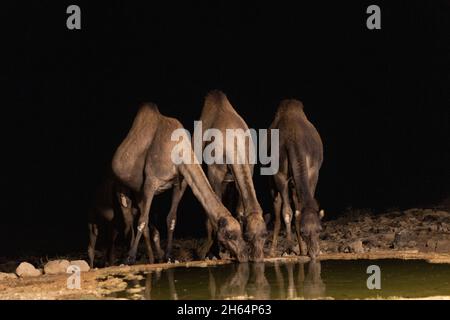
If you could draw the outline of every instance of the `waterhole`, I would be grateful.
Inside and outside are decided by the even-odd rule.
[[[127,284],[126,289],[112,294],[110,297],[132,299],[185,299],[189,300],[204,299],[384,299],[407,298],[423,298],[441,296],[450,296],[450,264],[431,264],[421,260],[326,260],[328,261],[302,263],[296,262],[275,262],[231,264],[207,267],[181,267],[136,274],[129,276],[120,276]],[[380,289],[368,289],[368,278],[374,275],[367,270],[372,264],[379,267]],[[372,277],[369,282],[373,284]]]

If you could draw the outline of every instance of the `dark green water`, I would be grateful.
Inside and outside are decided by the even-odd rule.
[[[233,264],[202,268],[197,267],[168,269],[158,272],[142,273],[143,279],[127,281],[128,285],[127,290],[112,295],[118,298],[143,299],[317,299],[323,298],[346,299],[389,298],[399,297],[410,298],[417,298],[437,296],[450,296],[450,264],[431,264],[424,261],[414,260],[346,260],[335,261],[331,260],[312,263],[283,262],[254,264]],[[380,266],[381,289],[367,289],[367,278],[372,275],[367,273],[367,268],[370,264]]]

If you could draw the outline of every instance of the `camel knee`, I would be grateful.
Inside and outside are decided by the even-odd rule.
[[[285,223],[287,226],[291,224],[292,218],[292,211],[290,209],[286,209],[284,210],[283,211],[283,219]]]
[[[168,228],[169,232],[173,232],[175,228],[176,224],[176,218],[173,216],[169,214],[169,216],[168,216],[166,221],[167,225],[167,230]]]

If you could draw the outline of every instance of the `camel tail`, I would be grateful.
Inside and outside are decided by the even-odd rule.
[[[303,205],[307,205],[313,198],[310,192],[309,184],[308,179],[306,159],[297,146],[293,145],[288,147],[288,159],[290,170],[294,180],[295,190],[299,199]]]

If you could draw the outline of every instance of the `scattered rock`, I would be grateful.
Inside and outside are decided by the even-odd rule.
[[[385,233],[381,235],[383,239],[384,240],[389,243],[395,242],[394,241],[396,237],[396,233],[394,232],[387,232],[389,233]]]
[[[41,275],[41,271],[37,269],[31,264],[27,262],[21,262],[17,268],[15,273],[20,277],[34,277],[39,276]]]
[[[395,247],[399,247],[403,246],[410,241],[411,241],[411,235],[407,230],[403,230],[395,234],[394,243]]]
[[[436,240],[430,239],[426,241],[426,244],[424,248],[423,247],[423,251],[428,252],[434,252],[436,250],[436,246],[437,244]]]
[[[68,260],[62,259],[64,260],[56,260],[50,261],[44,265],[44,273],[52,275],[53,274],[60,274],[65,273],[67,272],[67,268],[70,266],[70,262]]]
[[[450,253],[450,240],[438,240],[436,243],[435,251],[439,253]]]
[[[349,244],[349,246],[350,252],[357,253],[363,253],[364,251],[363,245],[361,240],[357,240]]]
[[[16,279],[17,277],[17,275],[13,273],[1,273],[0,271],[0,281],[10,279]]]
[[[91,269],[90,268],[88,264],[85,260],[72,260],[74,261],[70,261],[70,265],[74,265],[79,267],[81,272],[87,272]]]

